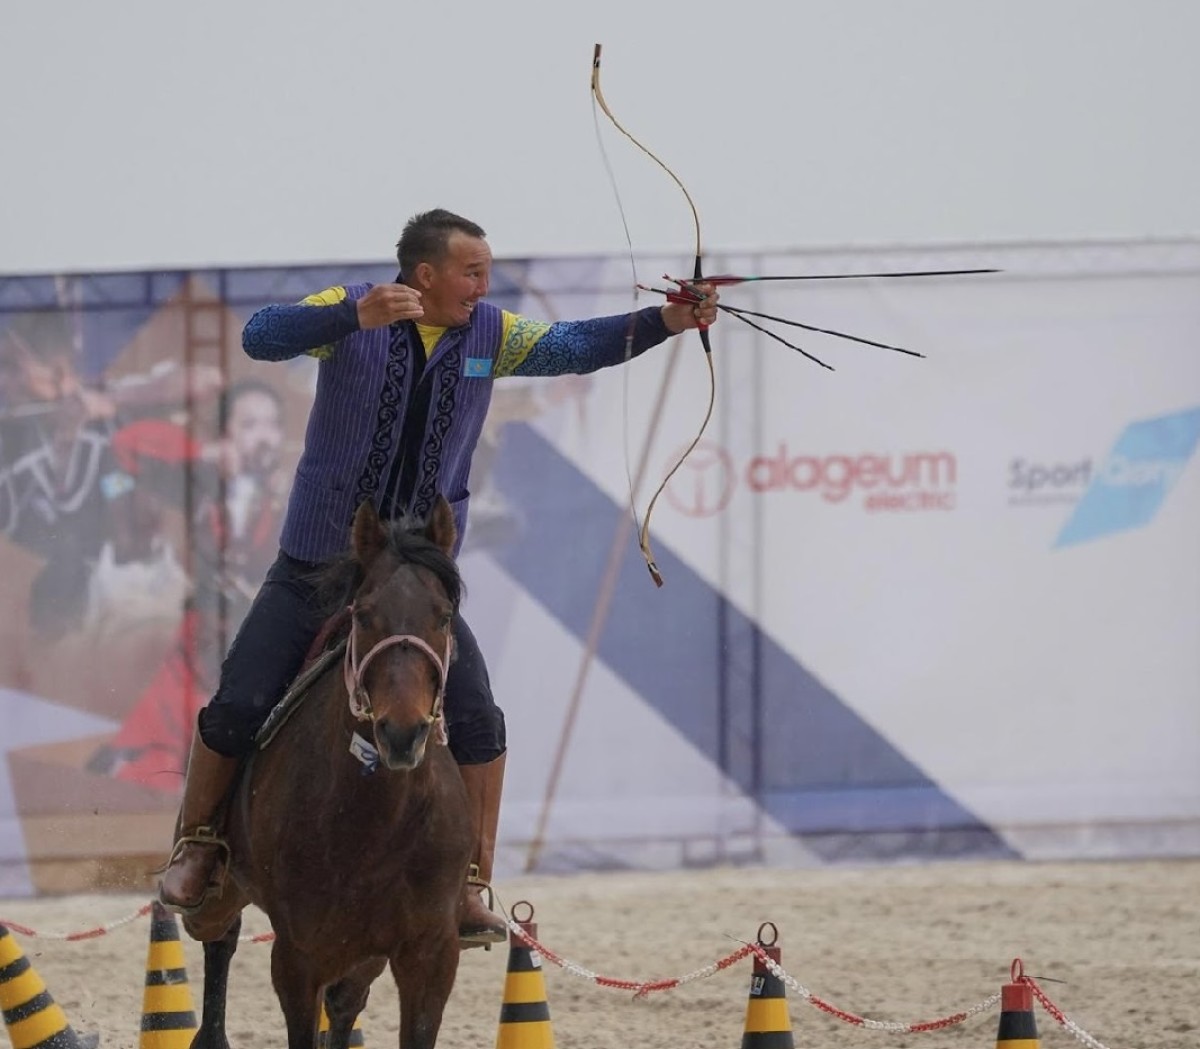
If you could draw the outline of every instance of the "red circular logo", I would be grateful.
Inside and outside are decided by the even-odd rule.
[[[676,510],[688,517],[708,517],[717,514],[729,504],[735,488],[736,476],[732,457],[723,447],[706,441],[701,441],[673,475],[665,491],[666,498]],[[681,448],[671,459],[668,469],[677,462],[685,449]]]

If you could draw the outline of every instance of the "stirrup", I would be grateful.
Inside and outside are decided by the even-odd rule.
[[[503,935],[480,932],[477,937],[459,937],[460,949],[467,949],[481,947],[485,950],[490,951],[494,943],[504,943],[508,936],[506,917],[495,912],[495,895],[492,886],[479,875],[479,868],[477,864],[470,864],[465,884],[467,892],[477,889],[480,902],[486,904],[486,909],[498,923],[506,927]]]
[[[231,851],[226,841],[211,826],[200,826],[190,833],[182,835],[178,838],[166,863],[152,873],[163,874],[179,859],[186,845],[196,845],[214,847],[218,848],[218,856],[213,862],[213,868],[206,886],[197,904],[193,908],[182,909],[181,913],[194,913],[199,910],[212,894],[221,897],[227,880]]]
[[[495,913],[495,900],[494,891],[490,883],[481,877],[479,865],[473,863],[469,865],[466,880],[466,884],[468,888],[474,887],[479,888],[481,898],[486,893],[487,909]]]
[[[159,871],[164,871],[174,863],[181,853],[184,846],[191,844],[206,846],[216,846],[223,854],[221,862],[223,866],[227,864],[231,854],[229,846],[213,827],[206,826],[200,826],[190,833],[181,835],[176,841],[167,862]]]

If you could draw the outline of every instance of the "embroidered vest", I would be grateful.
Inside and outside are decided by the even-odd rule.
[[[427,361],[414,325],[404,322],[347,336],[319,366],[316,395],[307,426],[304,451],[298,465],[280,541],[283,551],[297,559],[324,563],[348,547],[353,514],[362,501],[369,498],[386,520],[411,512],[422,517],[431,510],[438,491],[444,494],[453,508],[461,548],[467,524],[469,496],[467,484],[471,461],[490,402],[495,362],[503,330],[502,310],[480,301],[467,325],[446,330]],[[350,300],[359,299],[372,285],[347,286]]]

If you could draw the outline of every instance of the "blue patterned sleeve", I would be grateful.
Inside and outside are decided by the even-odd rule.
[[[344,298],[333,304],[317,304],[271,305],[257,311],[244,326],[242,337],[243,350],[254,360],[283,361],[308,353],[324,357],[339,340],[359,329],[356,302]]]
[[[556,323],[547,326],[535,339],[511,339],[501,351],[496,368],[496,376],[551,376],[565,374],[584,374],[625,362],[630,330],[630,314]],[[648,307],[633,314],[632,337],[629,353],[634,358],[673,335],[663,322],[659,307]]]

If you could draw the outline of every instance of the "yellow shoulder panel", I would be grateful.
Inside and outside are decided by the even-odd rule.
[[[330,306],[335,305],[345,300],[347,294],[344,286],[334,286],[306,296],[301,302],[302,305],[319,306]],[[333,345],[325,345],[308,351],[307,355],[320,360],[325,360],[331,358],[333,351]]]
[[[335,305],[345,300],[347,292],[344,286],[334,286],[307,296],[300,303],[304,305],[321,306],[330,306]]]
[[[500,352],[497,359],[494,375],[497,378],[512,374],[528,356],[532,349],[551,327],[549,323],[529,319],[503,310],[503,326]]]

